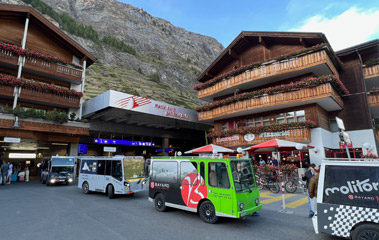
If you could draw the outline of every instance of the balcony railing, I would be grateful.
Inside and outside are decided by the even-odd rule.
[[[254,134],[254,140],[250,141],[245,141],[244,135],[238,134],[229,137],[213,138],[213,144],[214,144],[226,147],[241,146],[252,145],[259,144],[271,140],[275,138],[289,141],[309,143],[311,141],[311,137],[310,128],[301,128],[299,129],[291,129],[276,133],[262,133]]]
[[[367,67],[363,67],[365,79],[373,78],[375,77],[379,77],[379,64],[378,64],[376,65],[375,65]]]
[[[49,93],[43,93],[39,91],[27,89],[23,88],[25,89],[21,89],[21,93],[19,99],[20,100],[24,100],[31,101],[45,105],[49,105],[67,107],[77,108],[79,107],[80,99],[79,97],[73,97],[63,96],[55,94]],[[13,95],[14,87],[1,85],[0,91],[0,95],[8,96],[12,97]]]
[[[241,74],[223,80],[219,82],[212,86],[202,89],[198,90],[198,98],[205,98],[221,92],[227,89],[231,89],[240,85],[262,79],[277,76],[278,80],[284,79],[289,77],[288,73],[289,74],[299,71],[309,68],[323,65],[327,65],[322,69],[319,67],[314,69],[316,75],[323,75],[332,74],[338,76],[338,72],[329,57],[325,50],[320,50],[322,51],[315,52],[300,56],[295,57],[284,61],[268,63],[259,67],[255,68],[250,71],[247,71]]]
[[[326,83],[315,87],[302,89],[290,92],[281,93],[270,95],[244,100],[212,109],[212,110],[200,112],[198,116],[200,121],[221,119],[231,117],[267,111],[268,109],[272,110],[285,108],[287,107],[303,105],[313,103],[317,103],[327,111],[333,111],[343,109],[343,102],[339,94],[334,89],[330,83]]]
[[[25,59],[24,68],[29,70],[47,73],[53,76],[57,76],[61,78],[68,79],[71,81],[74,80],[80,84],[82,75],[82,70],[70,66],[66,66],[58,63],[53,63],[45,61],[41,59],[27,57]],[[9,51],[4,50],[0,50],[0,63],[2,62],[13,65],[18,65],[19,56]]]

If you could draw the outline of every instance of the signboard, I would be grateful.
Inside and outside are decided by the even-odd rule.
[[[244,135],[244,140],[248,142],[254,141],[255,137],[255,135],[251,133],[247,134]]]
[[[9,153],[9,158],[17,159],[32,158],[36,158],[36,153]]]
[[[116,152],[116,147],[104,147],[104,152]]]
[[[232,135],[234,136],[220,138],[216,138],[216,142],[219,143],[219,142],[234,141],[238,141],[239,139],[239,135]]]
[[[357,205],[363,207],[368,207],[379,208],[379,167],[367,166],[330,166],[326,165],[325,172],[325,177],[323,198],[323,202],[326,203],[342,205]]]
[[[101,144],[105,144],[122,145],[140,146],[147,146],[154,147],[155,145],[155,143],[153,142],[148,142],[136,141],[126,140],[108,139],[95,138],[94,141],[94,143]]]
[[[339,146],[341,150],[342,149],[346,147],[344,143],[343,142],[339,142]],[[348,143],[347,147],[349,148],[353,148],[353,143],[351,142],[349,143]]]
[[[286,136],[290,136],[290,131],[286,130],[288,131],[274,132],[266,132],[260,133],[259,137],[261,138],[266,137],[275,137]]]
[[[9,143],[20,143],[21,142],[21,138],[6,137],[4,137],[4,142]]]
[[[86,154],[87,152],[87,144],[79,144],[78,147],[78,154]]]
[[[335,117],[338,128],[342,130],[346,130],[345,129],[344,125],[343,120],[337,117]]]

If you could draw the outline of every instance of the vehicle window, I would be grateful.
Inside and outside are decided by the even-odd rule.
[[[205,185],[205,166],[204,162],[201,162],[200,165],[200,175],[204,181],[201,181],[201,185]]]
[[[187,185],[197,185],[198,183],[198,178],[197,163],[195,162],[181,162],[180,166],[181,168],[181,183]]]
[[[112,177],[120,181],[122,180],[122,165],[120,160],[112,160]]]
[[[95,160],[85,159],[81,161],[81,164],[80,173],[85,174],[96,174],[97,170],[97,161]]]
[[[125,179],[130,178],[134,178],[143,177],[144,173],[144,158],[124,158],[124,169]]]
[[[110,176],[111,176],[111,161],[105,161],[105,175]]]
[[[165,162],[155,161],[154,163],[153,161],[152,172],[152,181],[158,182],[175,183],[177,182],[178,178],[178,166],[177,162]]]
[[[210,186],[224,188],[230,188],[229,175],[228,177],[227,167],[225,163],[220,163],[211,162],[208,166],[208,182]]]
[[[97,163],[97,175],[104,175],[105,171],[105,161],[103,160],[98,160]]]
[[[247,160],[234,160],[230,162],[230,163],[233,179],[235,188],[237,192],[247,191],[251,192],[252,189],[256,187],[255,183],[253,170],[251,164],[251,162]]]

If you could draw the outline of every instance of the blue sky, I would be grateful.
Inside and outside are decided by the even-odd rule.
[[[193,32],[213,37],[226,47],[230,44],[241,31],[292,31],[321,32],[325,33],[334,50],[338,50],[367,41],[379,38],[379,0],[355,0],[341,1],[319,0],[282,0],[268,1],[246,0],[132,0],[118,0],[120,1],[145,10],[150,14],[170,21],[173,25],[184,28]]]

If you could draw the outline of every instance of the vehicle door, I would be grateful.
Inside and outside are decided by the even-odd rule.
[[[105,175],[104,177],[105,171],[105,160],[98,160],[97,162],[96,179],[95,183],[95,187],[97,191],[101,191],[104,192],[105,188]]]
[[[123,172],[122,161],[120,160],[111,160],[111,181],[114,187],[114,192],[117,193],[122,193],[124,192],[123,189],[124,188],[123,183]]]
[[[209,162],[207,168],[207,178],[208,188],[207,186],[208,193],[208,197],[212,202],[216,210],[217,215],[221,216],[224,215],[233,215],[236,209],[233,204],[233,195],[235,191],[231,186],[228,170],[228,165],[224,162]]]

